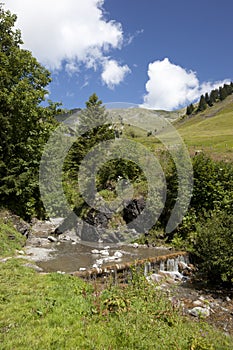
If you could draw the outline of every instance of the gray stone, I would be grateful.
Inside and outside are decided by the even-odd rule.
[[[189,314],[195,317],[209,317],[210,315],[210,309],[208,308],[206,308],[198,306],[196,307],[192,308],[194,309],[189,310]]]
[[[48,236],[49,235],[53,233],[55,229],[55,227],[52,222],[48,221],[41,221],[37,220],[39,221],[34,221],[36,222],[32,225],[31,230],[32,235],[36,237],[47,238]]]
[[[52,236],[48,236],[48,240],[51,242],[57,242],[57,239],[56,238]]]
[[[31,268],[37,272],[41,272],[44,270],[38,266],[34,264],[28,263],[27,263],[23,265],[26,267]]]
[[[198,306],[202,306],[203,303],[201,303],[203,302],[199,300],[195,300],[193,303],[193,305]]]
[[[156,283],[157,283],[163,280],[163,276],[162,276],[159,274],[154,273],[152,274],[149,276],[148,275],[148,279]]]

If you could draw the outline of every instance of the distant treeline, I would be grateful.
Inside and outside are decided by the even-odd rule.
[[[205,110],[208,106],[211,107],[217,102],[222,101],[228,96],[232,94],[233,92],[233,82],[229,83],[231,84],[225,84],[217,89],[213,89],[210,93],[205,93],[205,95],[201,95],[197,108],[192,103],[191,104],[187,106],[186,113],[188,115],[194,114]]]

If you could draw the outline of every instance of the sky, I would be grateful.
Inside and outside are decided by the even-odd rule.
[[[56,102],[62,102],[64,108],[70,109],[79,107],[83,108],[90,95],[95,92],[104,103],[117,102],[133,103],[143,107],[155,109],[175,110],[194,102],[204,93],[233,80],[233,0],[79,0],[6,0],[5,8],[18,16],[16,27],[21,30],[24,43],[23,48],[30,50],[40,63],[49,69],[53,81],[48,87],[48,98]]]

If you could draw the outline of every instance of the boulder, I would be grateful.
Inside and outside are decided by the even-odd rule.
[[[38,220],[34,222],[34,223],[31,227],[31,232],[33,236],[42,238],[46,238],[55,231],[55,227],[56,228],[52,222],[48,221],[40,221]]]

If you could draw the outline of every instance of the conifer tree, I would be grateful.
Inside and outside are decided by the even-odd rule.
[[[193,113],[194,109],[194,107],[192,103],[191,104],[187,106],[186,113],[187,115],[191,115]]]
[[[227,91],[225,86],[221,87],[219,87],[219,98],[222,102],[227,96]]]
[[[199,101],[198,108],[197,110],[201,112],[202,111],[203,111],[207,108],[207,104],[204,96],[202,95]]]

